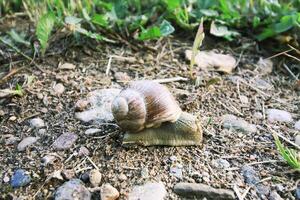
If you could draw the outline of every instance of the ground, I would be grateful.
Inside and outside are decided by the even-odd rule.
[[[2,89],[19,84],[23,85],[25,95],[0,98],[1,122],[0,174],[2,178],[11,176],[15,169],[21,168],[30,172],[32,179],[29,185],[18,189],[12,189],[10,184],[1,180],[0,191],[3,199],[10,199],[14,196],[27,198],[46,199],[51,198],[56,188],[63,184],[64,180],[53,179],[46,181],[55,170],[75,169],[77,178],[96,165],[102,174],[102,183],[109,183],[118,189],[123,200],[134,185],[139,185],[149,180],[164,182],[168,192],[167,199],[181,199],[173,191],[174,185],[179,182],[195,182],[204,183],[217,188],[237,189],[242,194],[246,192],[245,199],[258,199],[260,194],[253,187],[247,192],[248,186],[245,182],[241,169],[246,165],[252,166],[267,189],[274,190],[285,199],[295,199],[296,182],[299,177],[281,158],[275,146],[272,131],[280,132],[292,142],[297,133],[293,123],[268,123],[266,109],[275,108],[290,112],[295,120],[299,120],[299,95],[293,86],[293,79],[275,68],[273,73],[264,75],[255,65],[260,57],[265,55],[237,48],[225,47],[217,43],[211,46],[205,45],[205,49],[217,48],[219,52],[231,53],[240,62],[232,74],[223,74],[219,72],[208,72],[198,71],[197,74],[200,78],[197,85],[192,81],[175,81],[166,84],[179,102],[182,109],[200,117],[202,122],[204,138],[202,147],[146,147],[138,146],[126,147],[122,146],[122,132],[113,126],[86,124],[75,119],[75,103],[91,91],[103,88],[123,88],[128,80],[173,78],[178,76],[189,77],[189,64],[184,57],[184,51],[192,47],[192,41],[175,38],[170,38],[147,44],[151,48],[142,48],[137,52],[125,45],[113,45],[102,43],[91,47],[91,42],[83,48],[74,46],[61,53],[58,44],[53,47],[45,58],[36,60],[39,67],[30,64],[24,59],[12,64],[13,68],[25,67],[2,84]],[[223,128],[222,117],[226,114],[233,114],[257,126],[257,131],[250,133]],[[55,150],[52,144],[62,133],[76,133],[80,137],[70,149],[61,151]],[[37,136],[41,138],[33,145],[21,153],[16,149],[19,141],[28,136]],[[183,175],[181,180],[170,173],[171,159],[175,157],[183,167]],[[29,120],[36,117],[43,119],[46,125],[45,133],[33,128],[29,125]],[[41,160],[44,156],[52,154],[59,158],[52,164],[42,167]],[[89,158],[78,156],[75,152],[79,151],[80,147],[86,147],[90,152]],[[53,86],[61,82],[65,88],[61,95],[56,95],[53,91]],[[106,76],[108,61],[112,54],[132,59],[112,59],[110,71]],[[67,62],[76,65],[76,69],[66,70],[57,69],[59,65]],[[93,135],[86,135],[84,131],[90,128],[100,128],[104,131]],[[225,168],[216,166],[215,161],[219,159],[227,160],[230,165]],[[4,142],[13,135],[17,137],[16,142],[8,145]],[[30,77],[34,77],[32,83],[26,84]],[[125,73],[121,77],[119,72]],[[241,99],[248,100],[241,103]],[[257,115],[261,114],[261,120]],[[90,187],[88,182],[85,186]]]

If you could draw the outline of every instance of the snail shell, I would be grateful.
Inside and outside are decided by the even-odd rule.
[[[131,132],[138,132],[146,128],[157,127],[161,126],[162,123],[167,122],[173,122],[177,121],[180,116],[182,112],[178,104],[172,95],[166,87],[158,83],[151,81],[144,80],[142,81],[136,81],[131,83],[126,89],[122,90],[112,103],[112,112],[115,119],[118,125],[124,130]]]

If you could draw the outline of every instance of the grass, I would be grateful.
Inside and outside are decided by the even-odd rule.
[[[287,163],[289,165],[294,169],[298,171],[300,171],[300,164],[299,155],[295,150],[285,147],[280,141],[277,135],[275,134],[273,134],[274,140],[275,138],[275,143],[278,151],[283,158]]]
[[[230,40],[232,40],[243,35],[249,36],[257,40],[261,41],[269,38],[273,38],[282,33],[293,36],[300,28],[300,12],[296,9],[300,7],[300,0],[294,0],[289,1],[279,0],[270,1],[266,0],[165,0],[115,0],[111,1],[105,0],[42,0],[38,1],[34,0],[0,0],[0,17],[19,12],[24,12],[27,16],[36,26],[36,34],[41,46],[41,52],[44,54],[48,46],[49,39],[53,33],[62,30],[67,30],[77,38],[82,36],[92,38],[96,40],[103,40],[110,41],[110,33],[114,33],[126,38],[143,41],[165,37],[175,32],[189,32],[198,28],[201,19],[204,19],[205,30],[210,30],[210,34]],[[29,41],[13,39],[19,37],[11,37],[14,42],[21,45]],[[22,35],[22,33],[15,33],[14,36],[17,34]]]

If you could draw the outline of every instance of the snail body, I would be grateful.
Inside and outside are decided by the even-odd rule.
[[[202,140],[202,133],[199,120],[194,116],[188,113],[182,111],[178,104],[178,103],[166,87],[153,81],[136,81],[131,83],[128,87],[122,90],[112,103],[112,112],[115,120],[122,130],[126,131],[123,142],[125,144],[137,143],[145,146],[156,145],[181,146],[186,145],[200,145]]]

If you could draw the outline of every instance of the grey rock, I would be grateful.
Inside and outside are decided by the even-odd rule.
[[[247,184],[254,185],[261,180],[260,179],[260,178],[258,174],[254,169],[253,167],[249,166],[248,167],[247,165],[242,167],[242,173],[244,177],[244,179]]]
[[[167,194],[167,192],[163,183],[159,182],[148,182],[141,186],[135,186],[129,194],[128,196],[128,200],[163,200]]]
[[[94,169],[90,171],[89,174],[89,180],[92,186],[95,187],[99,186],[101,182],[102,176],[102,174],[96,169]]]
[[[78,156],[82,157],[83,156],[88,156],[90,153],[88,149],[86,147],[82,146],[83,147],[80,147],[78,154]]]
[[[279,194],[274,190],[272,191],[271,192],[268,199],[271,200],[283,200]]]
[[[45,125],[44,121],[40,118],[34,118],[29,121],[31,127],[34,128],[41,128],[45,126]]]
[[[72,169],[65,169],[63,170],[62,170],[61,174],[64,179],[69,180],[73,179],[76,175],[76,172]]]
[[[299,120],[295,123],[294,127],[295,129],[300,130],[300,120]]]
[[[169,160],[170,158],[170,161],[175,162],[177,161],[177,157],[173,155],[174,156],[170,156]]]
[[[256,185],[256,190],[260,198],[265,199],[269,196],[270,192],[270,187],[267,185],[265,185],[261,183],[260,183]]]
[[[269,59],[267,59],[259,58],[259,61],[257,63],[258,69],[260,73],[260,74],[265,75],[271,73],[273,69],[273,62]]]
[[[183,175],[182,170],[183,166],[180,164],[177,163],[175,164],[174,165],[170,167],[170,175],[172,175],[180,179],[182,179]]]
[[[300,134],[299,134],[295,136],[295,143],[300,146]]]
[[[91,129],[87,129],[85,132],[86,135],[93,135],[97,133],[99,133],[103,130],[95,128],[89,128]]]
[[[90,105],[90,108],[84,111],[75,113],[75,117],[79,120],[85,122],[99,123],[104,122],[113,121],[113,117],[111,109],[111,103],[120,92],[120,90],[118,89],[100,89],[102,90],[97,90],[89,93],[86,100]]]
[[[53,88],[53,95],[59,96],[63,94],[65,90],[65,88],[63,84],[60,83],[56,84]]]
[[[44,166],[46,166],[50,164],[53,164],[54,162],[57,158],[55,156],[51,155],[46,155],[42,158],[41,159],[41,164]]]
[[[257,129],[256,126],[247,122],[243,119],[230,114],[227,114],[222,116],[223,120],[223,124],[224,128],[233,129],[239,131],[251,133],[256,132]]]
[[[210,186],[204,184],[194,183],[187,183],[181,182],[183,183],[177,183],[174,187],[174,192],[179,195],[186,198],[196,199],[200,199],[205,198],[209,200],[213,200],[215,199],[222,200],[226,200],[235,199],[235,196],[233,191],[228,189],[217,189]]]
[[[249,102],[248,97],[243,95],[240,95],[240,100],[242,104],[248,104]]]
[[[127,180],[127,176],[124,174],[120,174],[118,177],[119,180],[122,181],[126,181]]]
[[[73,199],[80,200],[90,200],[91,198],[91,194],[89,191],[83,184],[79,179],[73,179],[71,180],[66,182],[55,191],[54,198],[56,200],[75,200]]]
[[[253,114],[254,118],[258,119],[262,119],[263,117],[262,113],[260,112],[256,112]]]
[[[296,189],[295,195],[297,200],[299,200],[300,198],[300,186],[298,185]]]
[[[147,167],[143,167],[141,170],[141,177],[145,179],[149,178],[149,171]]]
[[[8,135],[3,136],[5,137],[5,145],[11,145],[17,143],[19,140],[19,138],[14,136],[10,134]]]
[[[25,151],[27,147],[31,146],[32,145],[38,141],[39,137],[28,137],[24,138],[19,144],[18,143],[17,150],[21,152],[21,151]]]
[[[22,187],[27,185],[31,182],[31,178],[28,173],[28,172],[22,169],[19,169],[15,170],[12,176],[11,181],[11,185],[13,188],[17,188]]]
[[[118,190],[108,183],[101,185],[100,192],[101,200],[116,200],[119,196],[120,195],[118,191]]]
[[[39,128],[38,133],[40,136],[44,136],[46,133],[46,129],[40,129]]]
[[[75,143],[78,138],[78,136],[76,134],[72,133],[65,133],[61,135],[54,141],[53,146],[56,150],[65,150],[71,148],[74,143]]]
[[[266,114],[267,112],[268,120],[271,122],[291,122],[293,121],[292,117],[290,113],[286,111],[277,109],[267,109]]]
[[[217,168],[221,169],[225,169],[230,167],[230,163],[226,160],[224,159],[217,159],[212,161],[214,167],[215,166]]]
[[[252,83],[252,84],[256,85],[254,86],[262,90],[268,90],[272,89],[273,85],[268,82],[264,80],[259,78],[255,78]]]

